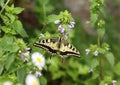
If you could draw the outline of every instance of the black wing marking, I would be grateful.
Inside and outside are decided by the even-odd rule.
[[[77,50],[74,46],[69,43],[65,41],[64,40],[61,44],[60,50],[59,54],[64,57],[65,56],[73,56],[80,57],[80,54],[78,50],[77,52]]]
[[[60,51],[60,55],[63,56],[70,56],[74,55],[72,56],[80,57],[80,54],[78,53],[73,52],[69,51],[65,51],[65,52]]]
[[[56,54],[58,51],[57,44],[58,38],[50,38],[52,39],[47,39],[39,40],[38,42],[34,43],[34,46],[39,47],[40,47],[46,50],[52,54]]]
[[[57,53],[57,50],[54,50],[50,47],[43,44],[37,43],[35,43],[34,46],[43,48],[44,49],[49,51],[50,53],[55,54]]]
[[[57,54],[58,52],[60,56],[61,54],[61,57],[68,56],[73,56],[80,57],[80,54],[78,50],[77,52],[77,49],[72,45],[67,42],[63,39],[58,37],[59,38],[55,37],[57,38],[45,39],[41,40],[35,43],[34,46],[39,47],[40,47],[46,50],[52,54]]]

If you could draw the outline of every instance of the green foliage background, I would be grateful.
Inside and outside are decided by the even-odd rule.
[[[76,17],[74,17],[76,23],[75,27],[71,32],[71,36],[68,40],[68,42],[72,43],[80,52],[81,56],[81,58],[70,57],[65,60],[65,63],[61,63],[60,59],[60,55],[54,55],[50,61],[50,54],[46,53],[44,50],[39,48],[33,47],[33,43],[37,40],[41,33],[44,34],[48,38],[52,37],[59,36],[59,33],[57,29],[57,25],[55,25],[52,21],[56,20],[56,17],[53,17],[53,14],[58,14],[62,11],[67,10],[65,9],[69,10],[67,7],[63,6],[63,5],[62,1],[58,0],[36,0],[32,2],[36,5],[32,5],[22,4],[26,1],[25,0],[11,1],[8,0],[10,4],[8,4],[0,15],[1,19],[0,24],[0,74],[0,80],[1,82],[7,79],[9,79],[15,83],[20,83],[24,84],[24,80],[26,75],[28,72],[29,65],[25,65],[21,59],[20,60],[19,50],[23,50],[27,47],[33,48],[31,53],[32,53],[37,51],[41,53],[45,56],[46,61],[46,65],[43,71],[42,72],[43,75],[39,78],[41,85],[105,85],[105,83],[112,85],[112,80],[116,80],[117,81],[116,85],[120,85],[120,61],[119,36],[119,30],[118,28],[119,24],[119,20],[116,20],[113,15],[112,17],[111,15],[105,12],[101,13],[106,15],[108,16],[104,16],[105,24],[105,30],[106,32],[104,36],[105,40],[104,39],[100,42],[104,42],[104,41],[108,43],[110,47],[110,52],[104,55],[107,57],[102,56],[102,80],[99,79],[100,75],[99,74],[100,69],[99,66],[99,57],[100,56],[96,57],[92,55],[86,55],[85,52],[85,48],[89,48],[90,44],[94,44],[97,43],[97,35],[89,35],[85,32],[80,20]],[[98,16],[93,14],[92,16],[91,14],[91,24],[95,29],[96,25],[96,21]],[[92,6],[96,6],[96,0],[93,0],[92,4],[90,12],[93,13]],[[0,4],[2,9],[4,5],[5,5],[4,0],[0,0],[1,2]],[[27,12],[28,17],[24,17],[25,12],[26,14]],[[17,7],[13,5],[14,4],[22,7]],[[103,0],[97,0],[103,2],[105,1]],[[32,10],[31,14],[28,12]],[[94,11],[97,13],[97,9]],[[102,34],[99,35],[103,36]]]

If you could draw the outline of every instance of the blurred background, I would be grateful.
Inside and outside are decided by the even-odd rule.
[[[49,85],[98,85],[98,69],[93,67],[91,71],[91,65],[94,65],[94,59],[90,60],[89,56],[85,56],[85,49],[89,47],[90,44],[94,44],[97,43],[97,36],[95,28],[92,27],[86,22],[90,20],[90,0],[15,0],[13,1],[15,5],[16,6],[17,6],[25,8],[25,9],[19,16],[19,17],[23,24],[25,29],[29,36],[29,39],[25,39],[26,41],[31,42],[29,45],[32,46],[32,45],[37,37],[38,37],[40,33],[44,33],[43,34],[47,32],[51,35],[57,35],[56,29],[57,27],[54,23],[48,24],[46,22],[45,17],[52,14],[59,14],[60,11],[69,10],[76,22],[76,24],[75,28],[72,33],[72,37],[70,38],[70,42],[79,50],[81,54],[81,58],[80,59],[76,58],[67,58],[65,64],[61,64],[59,56],[56,56],[52,58],[52,62],[50,62],[49,57],[50,55],[46,53],[45,57],[47,61],[47,66],[45,70],[43,72],[43,81],[48,83],[46,84]],[[104,78],[111,78],[111,80],[116,80],[120,85],[120,66],[119,68],[120,62],[120,12],[120,0],[105,0],[105,11],[107,16],[104,20],[106,21],[106,33],[103,41],[108,43],[110,46],[110,51],[114,53],[115,59],[115,63],[114,67],[110,67],[109,63],[107,62],[103,62],[103,66],[104,74],[107,76]],[[33,51],[41,51],[41,49],[33,47]]]

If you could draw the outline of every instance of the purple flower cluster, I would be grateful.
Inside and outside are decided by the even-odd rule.
[[[96,50],[93,52],[94,56],[98,56],[99,54],[98,50]],[[85,49],[86,55],[87,55],[92,51],[90,49]]]
[[[86,54],[87,56],[90,52],[90,49],[85,49]]]
[[[42,73],[38,71],[36,71],[35,74],[36,77],[38,77],[42,76]]]
[[[58,32],[59,30],[62,34],[63,33],[65,32],[65,28],[60,24],[62,22],[59,20],[57,20],[53,23],[60,25],[58,27]],[[66,30],[70,31],[73,27],[74,29],[75,22],[71,21],[70,22],[68,25],[68,29]]]
[[[58,28],[58,30],[62,33],[64,33],[65,29],[61,26],[63,25],[59,25]]]
[[[94,52],[94,56],[98,56],[99,52],[97,50]]]
[[[56,24],[60,24],[61,21],[60,20],[56,20],[54,23]]]
[[[25,61],[23,62],[28,62],[29,61],[30,53],[30,48],[26,48],[25,52],[19,51],[21,58]]]
[[[69,25],[68,26],[68,30],[72,30],[70,29],[74,28],[75,22],[71,21]]]

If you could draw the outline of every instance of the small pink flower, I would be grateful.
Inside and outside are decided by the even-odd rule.
[[[23,52],[20,53],[21,58],[24,58],[25,56]]]
[[[57,24],[60,24],[60,20],[57,20],[53,23]]]
[[[30,57],[30,48],[26,48],[24,53],[23,51],[22,53],[21,49],[19,52],[21,57],[24,61],[24,62],[28,62]]]
[[[68,30],[72,30],[70,29],[74,28],[75,22],[71,21],[70,24],[69,26],[68,24]]]
[[[90,49],[85,49],[86,54],[87,56],[90,52]]]
[[[58,26],[58,30],[62,33],[64,33],[65,29],[60,25]]]
[[[106,82],[104,85],[108,85]]]
[[[68,30],[70,30],[75,26],[70,25],[68,25]]]
[[[98,56],[99,52],[96,50],[94,53],[95,56]]]
[[[75,25],[75,22],[73,21],[70,22],[71,25]]]
[[[91,67],[88,72],[89,73],[93,73],[93,69]]]
[[[37,71],[36,70],[35,75],[36,77],[40,77],[42,75],[41,72]]]
[[[116,80],[112,80],[113,85],[116,85],[117,81]]]

